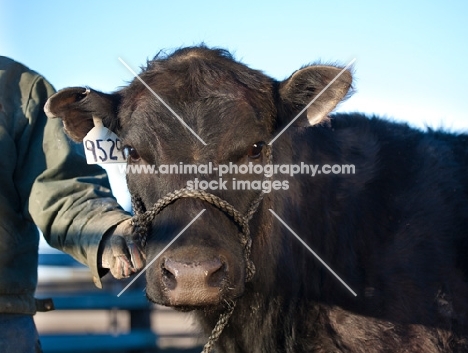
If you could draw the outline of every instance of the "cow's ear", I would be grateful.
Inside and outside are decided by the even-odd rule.
[[[117,124],[117,120],[116,113],[119,105],[120,97],[116,94],[107,94],[87,88],[79,87],[71,87],[59,91],[48,99],[44,107],[44,111],[49,118],[62,118],[65,132],[75,141],[80,142],[94,126],[93,120],[93,116],[101,118],[104,125],[114,130]]]
[[[312,101],[315,100],[306,110],[307,121],[311,125],[321,124],[328,121],[328,115],[340,102],[346,98],[352,85],[352,75],[350,71],[346,70],[341,73],[342,69],[334,66],[312,65],[301,69],[292,74],[289,78],[280,83],[279,91],[283,112],[288,115],[288,119],[292,119]],[[300,124],[304,119],[299,118],[297,123]]]

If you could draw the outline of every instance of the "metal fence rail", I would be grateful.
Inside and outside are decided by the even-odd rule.
[[[106,329],[110,332],[99,333],[85,332],[55,332],[39,333],[44,353],[114,352],[140,352],[157,351],[157,334],[152,330],[150,317],[154,307],[146,298],[138,285],[126,292],[124,296],[117,297],[115,291],[123,284],[110,278],[104,282],[104,287],[109,289],[99,290],[93,286],[89,273],[85,279],[75,274],[86,269],[67,255],[60,253],[52,253],[48,254],[40,254],[39,265],[46,266],[52,275],[47,279],[40,280],[36,294],[37,298],[52,298],[56,311],[82,311],[103,310],[112,313],[119,311],[127,312],[130,320],[128,332],[114,332],[111,322]],[[59,271],[69,270],[70,278],[62,276],[57,279],[53,276],[55,268]],[[73,321],[73,312],[68,318]]]
[[[39,281],[36,298],[53,298],[55,311],[37,314],[35,318],[38,328],[44,353],[196,353],[201,352],[204,341],[190,314],[175,311],[169,308],[157,306],[149,303],[144,293],[145,281],[143,276],[118,298],[117,295],[132,279],[118,281],[109,276],[103,277],[103,290],[96,288],[92,282],[89,270],[68,255],[50,248],[39,253]]]

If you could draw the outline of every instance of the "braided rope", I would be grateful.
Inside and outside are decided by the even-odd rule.
[[[232,301],[231,306],[230,304],[226,311],[221,314],[215,326],[212,331],[212,332],[203,348],[202,353],[210,353],[213,348],[216,342],[219,338],[224,329],[228,322],[228,321],[232,314],[236,305],[236,301]]]
[[[255,265],[250,259],[252,240],[250,236],[249,222],[257,210],[266,193],[262,190],[252,202],[247,212],[244,216],[233,206],[228,202],[215,195],[202,190],[194,190],[182,188],[173,192],[170,192],[161,198],[147,211],[141,199],[138,195],[132,195],[132,205],[134,212],[132,219],[132,224],[134,228],[134,234],[143,246],[146,246],[146,241],[150,226],[153,220],[163,209],[176,200],[180,198],[197,198],[206,201],[229,215],[239,225],[242,230],[239,235],[240,241],[244,249],[244,255],[246,267],[246,282],[251,281],[255,273]],[[213,348],[227,324],[235,308],[236,301],[232,301],[225,311],[221,314],[204,347],[202,353],[209,353]],[[267,145],[266,151],[267,161],[268,165],[272,163],[272,154],[271,147]]]
[[[134,233],[141,244],[145,246],[150,224],[157,214],[158,214],[167,206],[179,198],[199,198],[209,203],[228,214],[241,227],[242,231],[239,236],[241,244],[244,248],[244,255],[246,263],[246,281],[250,281],[253,277],[255,273],[255,267],[253,263],[250,259],[251,246],[250,231],[248,223],[250,219],[244,216],[226,201],[215,195],[201,190],[192,190],[183,188],[167,194],[156,202],[150,210],[140,214],[136,214],[132,219],[132,223],[134,227]],[[138,198],[131,202],[135,205],[138,203]],[[261,202],[255,202],[256,206],[255,210]]]

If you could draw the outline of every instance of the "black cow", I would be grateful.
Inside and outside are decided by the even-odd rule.
[[[142,71],[140,78],[153,92],[137,78],[126,87],[111,94],[80,88],[67,88],[51,97],[47,106],[49,116],[61,117],[70,136],[79,142],[93,126],[92,115],[97,116],[123,140],[130,165],[210,165],[215,169],[223,166],[318,165],[323,172],[314,176],[282,174],[280,170],[270,178],[262,174],[232,172],[223,176],[227,183],[205,193],[187,191],[187,185],[194,187],[194,180],[221,183],[216,173],[200,172],[196,175],[176,174],[128,174],[128,186],[139,214],[135,222],[140,232],[147,231],[146,255],[149,262],[203,209],[207,210],[146,270],[147,296],[151,301],[183,310],[192,310],[208,334],[226,312],[233,312],[217,342],[218,352],[468,352],[467,305],[468,195],[467,170],[468,136],[435,131],[419,131],[408,126],[358,114],[328,114],[349,94],[352,78],[350,71],[323,65],[306,66],[280,82],[235,61],[227,51],[200,46],[180,49],[170,55],[160,54]],[[198,136],[183,125],[153,93],[157,94]],[[342,165],[354,166],[354,173],[336,173]],[[307,249],[273,213],[270,209],[311,248]],[[245,190],[234,190],[233,182],[243,181]],[[283,133],[279,134],[296,116],[300,116]]]

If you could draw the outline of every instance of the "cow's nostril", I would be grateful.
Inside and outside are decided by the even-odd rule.
[[[167,289],[172,290],[177,286],[177,281],[176,276],[177,272],[173,272],[172,273],[173,269],[172,270],[165,267],[164,263],[163,262],[161,269],[164,280],[165,286],[166,284]]]
[[[225,280],[227,276],[226,266],[223,262],[221,266],[210,273],[207,274],[207,279],[206,279],[208,286],[213,287],[222,287],[223,281]]]

